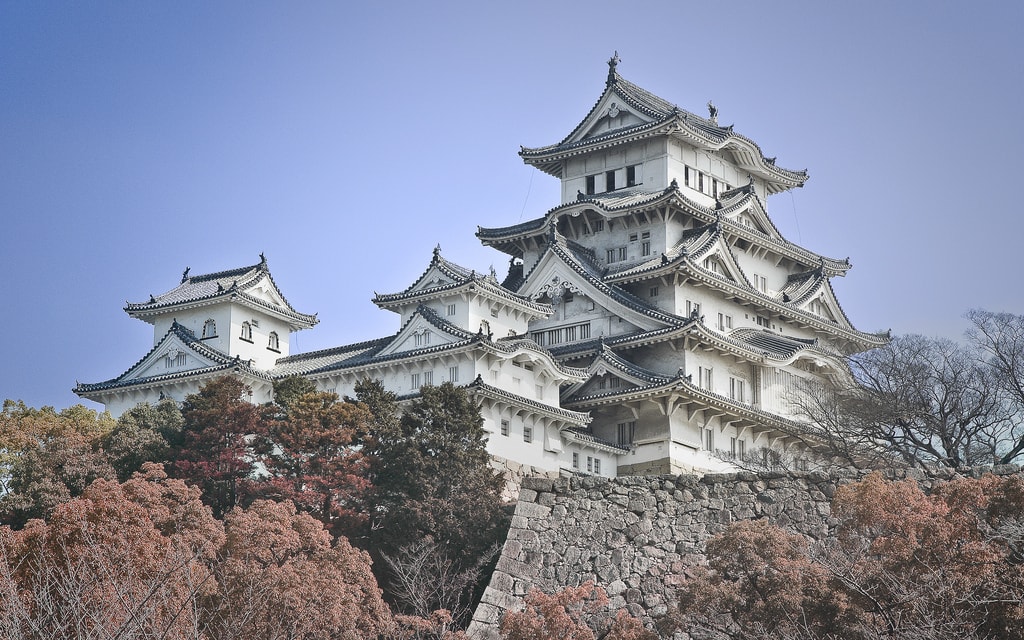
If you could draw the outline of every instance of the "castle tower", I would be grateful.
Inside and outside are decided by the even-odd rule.
[[[675,473],[690,470],[727,469],[729,456],[790,453],[799,460],[804,454],[792,428],[800,419],[789,401],[797,387],[845,374],[844,356],[884,344],[885,338],[855,330],[837,301],[829,280],[850,270],[849,261],[820,256],[785,239],[767,215],[767,196],[805,184],[808,173],[780,168],[751,140],[717,123],[717,109],[709,103],[708,118],[689,113],[622,78],[612,57],[604,90],[584,119],[558,144],[521,150],[523,161],[561,180],[563,202],[541,218],[511,227],[478,229],[480,241],[511,256],[518,267],[505,284],[518,294],[553,307],[551,316],[530,322],[530,336],[566,364],[588,370],[589,380],[563,388],[562,406],[590,413],[595,437],[630,447],[630,453],[619,458],[619,474]]]

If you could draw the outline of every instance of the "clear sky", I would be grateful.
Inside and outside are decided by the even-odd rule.
[[[1024,313],[1021,254],[1024,225],[1018,194],[1024,138],[1024,2],[929,2],[566,2],[518,0],[514,2],[0,2],[0,396],[61,408],[75,403],[74,382],[98,382],[121,374],[152,347],[152,326],[128,317],[121,308],[176,286],[186,265],[196,274],[254,264],[264,251],[276,281],[297,311],[319,314],[321,325],[292,337],[293,353],[394,334],[399,319],[369,302],[373,294],[400,291],[421,274],[438,242],[447,258],[480,271],[507,268],[505,256],[478,244],[475,226],[503,226],[538,217],[558,203],[558,181],[521,163],[518,148],[559,142],[583,117],[603,90],[607,59],[618,50],[622,76],[687,110],[702,114],[709,99],[719,108],[719,121],[754,140],[784,168],[810,170],[806,187],[771,197],[768,210],[786,238],[829,257],[851,257],[854,269],[834,282],[840,301],[858,329],[959,337],[968,307]]]

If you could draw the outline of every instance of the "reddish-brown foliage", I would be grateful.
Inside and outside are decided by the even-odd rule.
[[[204,561],[224,539],[220,526],[199,500],[198,493],[177,480],[168,480],[158,468],[150,468],[146,477],[140,477],[122,486],[113,481],[99,480],[89,486],[80,498],[61,504],[54,510],[48,522],[33,519],[22,531],[0,530],[0,636],[32,638],[193,637],[199,619],[193,606],[195,595],[210,587],[211,575]]]
[[[653,633],[645,629],[640,621],[632,617],[624,610],[619,611],[609,626],[606,620],[600,620],[600,614],[607,613],[608,598],[604,589],[589,581],[577,587],[567,587],[553,594],[546,594],[533,588],[524,599],[524,610],[506,613],[499,627],[504,640],[593,640],[597,637],[595,627],[608,632],[602,636],[605,640],[648,640],[655,637]]]
[[[1024,575],[1022,571],[1024,482],[1020,477],[1005,479],[989,475],[979,479],[961,478],[938,486],[929,496],[914,482],[888,482],[875,473],[861,481],[838,488],[833,503],[833,512],[840,522],[835,542],[810,546],[806,540],[763,521],[739,522],[707,543],[708,566],[696,572],[681,591],[680,604],[683,625],[688,631],[711,630],[739,638],[1014,638],[1024,626]]]
[[[260,500],[246,510],[234,510],[225,519],[226,541],[217,570],[220,588],[211,607],[210,633],[216,638],[311,639],[322,638],[352,639],[374,637],[387,629],[391,614],[382,599],[366,553],[355,549],[343,537],[334,541],[321,523],[305,513],[296,513],[293,504]]]

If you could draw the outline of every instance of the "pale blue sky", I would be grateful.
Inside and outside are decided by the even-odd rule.
[[[318,313],[322,324],[297,336],[292,349],[317,349],[394,333],[398,317],[369,303],[372,294],[399,291],[421,274],[438,242],[445,256],[470,268],[506,270],[505,256],[478,245],[475,226],[502,226],[537,217],[558,203],[557,181],[522,164],[516,151],[558,141],[576,125],[603,89],[607,59],[618,50],[621,75],[690,111],[702,113],[709,98],[719,107],[719,120],[754,140],[783,167],[810,170],[807,186],[769,199],[769,211],[785,236],[821,254],[852,260],[855,269],[834,283],[841,302],[857,328],[958,337],[965,327],[961,314],[971,306],[1024,314],[1019,255],[1024,228],[1017,193],[1024,136],[1022,2],[548,2],[333,3],[199,2],[0,3],[0,334],[3,338],[0,396],[62,407],[75,403],[74,381],[98,382],[121,374],[151,348],[152,328],[123,314],[124,304],[174,287],[186,265],[196,274],[253,264],[265,251],[276,281],[299,312]]]

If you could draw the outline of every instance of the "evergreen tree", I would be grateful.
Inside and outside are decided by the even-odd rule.
[[[376,419],[367,451],[370,456],[375,503],[369,540],[376,553],[393,555],[410,543],[430,538],[460,566],[469,566],[502,536],[507,524],[500,500],[500,492],[503,482],[490,465],[490,457],[486,450],[486,437],[478,408],[465,390],[450,383],[422,387],[420,397],[410,402],[399,419],[394,418],[394,396],[384,391],[379,383],[364,383],[357,388],[358,398],[368,405]]]

